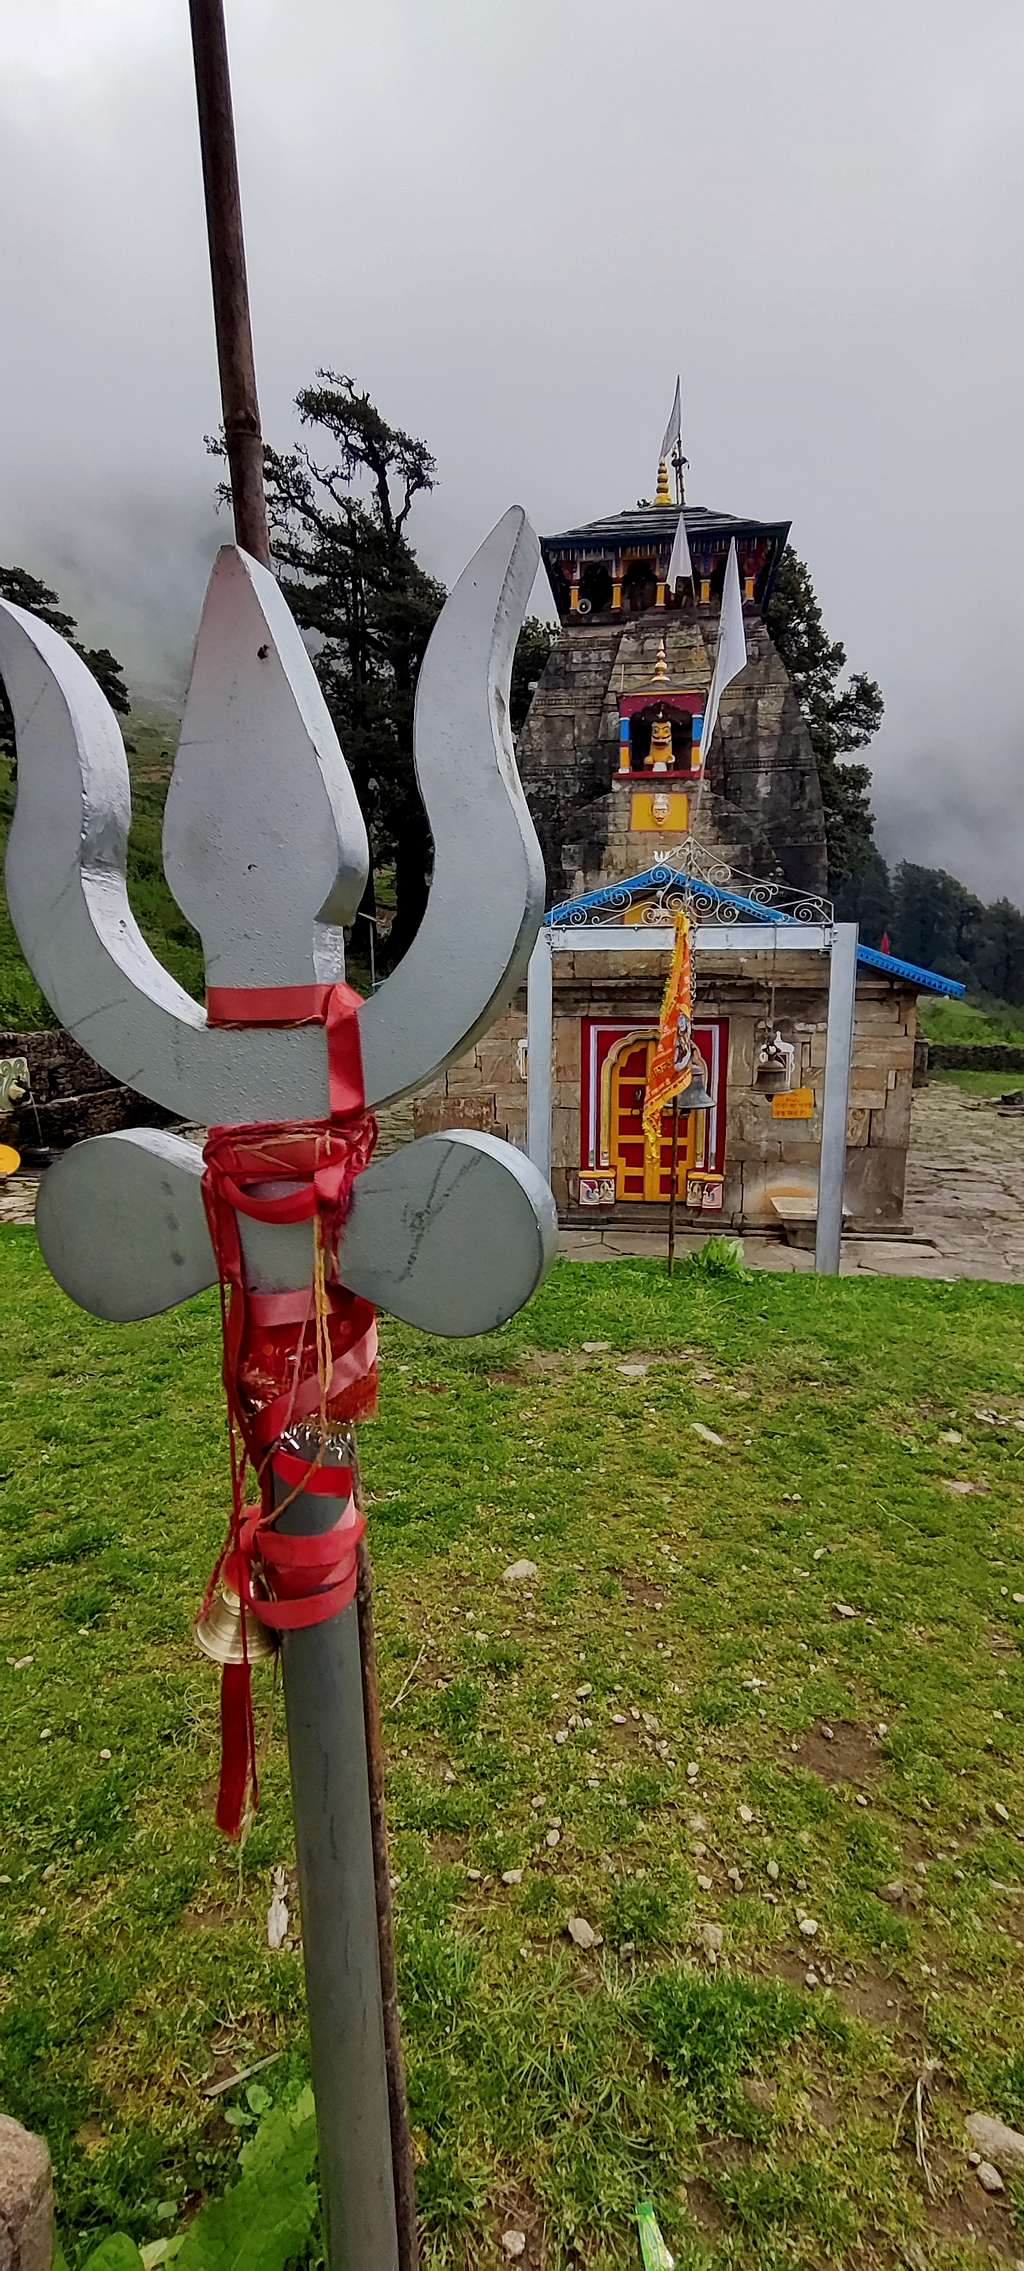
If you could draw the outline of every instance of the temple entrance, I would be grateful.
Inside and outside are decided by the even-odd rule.
[[[587,601],[592,612],[604,612],[610,610],[612,598],[612,579],[607,565],[602,562],[591,562],[584,567],[580,583],[580,596]]]
[[[641,1121],[648,1074],[657,1034],[653,1016],[642,1023],[603,1017],[582,1019],[580,1031],[580,1204],[606,1207],[616,1203],[664,1205],[671,1196],[672,1109],[663,1112],[657,1156],[648,1153]],[[682,1203],[714,1209],[703,1191],[695,1198],[692,1181],[688,1200],[688,1179],[705,1179],[721,1194],[724,1170],[728,1034],[727,1021],[711,1018],[697,1022],[694,1031],[694,1054],[713,1101],[711,1110],[679,1116],[677,1196]]]
[[[628,1041],[615,1056],[609,1071],[609,1158],[615,1172],[617,1198],[626,1200],[667,1203],[671,1190],[672,1115],[670,1108],[662,1113],[660,1142],[657,1156],[647,1147],[642,1124],[643,1102],[656,1036]],[[676,1195],[685,1201],[687,1175],[701,1165],[704,1114],[680,1114]]]

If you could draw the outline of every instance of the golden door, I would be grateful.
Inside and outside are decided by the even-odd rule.
[[[642,1123],[643,1105],[650,1062],[655,1046],[654,1036],[625,1044],[611,1069],[609,1128],[609,1157],[616,1174],[616,1197],[625,1200],[667,1203],[671,1188],[672,1108],[662,1113],[659,1150],[656,1156],[646,1145]],[[704,1115],[682,1114],[679,1121],[677,1196],[685,1200],[686,1178],[698,1165],[699,1123]]]

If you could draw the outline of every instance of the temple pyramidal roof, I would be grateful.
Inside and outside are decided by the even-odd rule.
[[[626,541],[673,538],[680,507],[661,503],[638,507],[586,523],[544,538],[545,546],[556,547],[613,540]],[[792,524],[788,521],[763,521],[750,516],[739,516],[706,507],[687,504],[682,507],[688,537],[706,536],[727,537],[741,533],[773,535],[785,544]]]

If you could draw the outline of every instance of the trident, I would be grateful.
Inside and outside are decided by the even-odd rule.
[[[516,771],[507,712],[513,652],[538,565],[539,544],[521,509],[507,511],[463,573],[438,620],[418,680],[414,727],[416,773],[434,844],[433,878],[422,924],[403,962],[365,1002],[344,985],[344,929],[354,921],[369,870],[365,823],[311,662],[270,565],[222,0],[189,0],[223,409],[237,541],[218,554],[207,593],[164,821],[164,867],[173,896],[203,942],[207,1006],[196,1005],[151,953],[132,915],[124,880],[131,786],[118,723],[85,665],[53,631],[16,607],[0,604],[0,663],[18,738],[18,793],[7,858],[8,905],[27,960],[62,1024],[107,1072],[184,1120],[215,1129],[204,1153],[175,1133],[135,1129],[82,1142],[49,1170],[36,1207],[39,1242],[57,1283],[93,1315],[123,1321],[154,1315],[220,1282],[232,1448],[232,1555],[222,1572],[237,1585],[242,1663],[224,1648],[222,1816],[233,1827],[255,1769],[247,1641],[280,1635],[329,2271],[414,2271],[415,2209],[395,1997],[369,1585],[350,1425],[375,1379],[376,1306],[423,1330],[460,1337],[494,1329],[530,1298],[554,1254],[558,1227],[548,1186],[523,1154],[487,1134],[458,1130],[426,1137],[375,1162],[373,1110],[428,1083],[485,1031],[523,981],[544,908],[543,861]],[[292,1349],[289,1393],[259,1395],[246,1362]],[[228,1703],[242,1682],[244,1754],[230,1756]],[[260,1507],[241,1506],[246,1459],[259,1476]]]
[[[245,1024],[244,998],[334,996],[344,976],[344,926],[354,919],[368,869],[366,832],[338,741],[302,640],[274,577],[236,545],[219,552],[207,594],[164,820],[164,867],[175,899],[202,938],[208,995],[230,1003],[231,1024],[217,1027],[153,957],[132,916],[124,879],[131,787],[118,723],[83,662],[59,636],[16,606],[0,606],[0,664],[18,734],[18,795],[6,866],[10,909],[27,961],[63,1025],[108,1073],[192,1123],[326,1122],[332,1109],[328,1030],[320,1023]],[[365,1106],[374,1109],[424,1084],[459,1056],[505,1006],[524,976],[543,908],[543,864],[514,764],[507,714],[511,659],[537,566],[538,544],[522,510],[511,508],[486,539],[450,594],[423,662],[415,710],[415,767],[436,850],[428,907],[409,953],[373,996],[355,1006]],[[312,1627],[284,1631],[282,1655],[329,2262],[348,2271],[392,2271],[398,2260],[359,1639],[354,1601]],[[531,1297],[555,1252],[557,1221],[548,1188],[524,1154],[486,1134],[459,1130],[424,1137],[358,1173],[337,1237],[334,1283],[346,1293],[430,1332],[461,1337],[494,1329]],[[45,1176],[36,1210],[40,1246],[57,1283],[91,1314],[123,1322],[160,1312],[217,1282],[199,1147],[173,1133],[135,1128],[78,1143]],[[236,1215],[245,1292],[261,1298],[309,1288],[315,1263],[310,1221],[269,1220]],[[336,1494],[288,1489],[280,1527],[309,1537],[352,1522],[345,1464],[309,1446],[304,1430],[300,1457],[345,1477]]]

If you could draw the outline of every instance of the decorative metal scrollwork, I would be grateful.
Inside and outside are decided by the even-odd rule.
[[[616,925],[632,912],[643,927],[665,926],[678,913],[687,913],[695,922],[730,927],[740,924],[748,914],[768,923],[796,922],[831,925],[835,917],[831,901],[780,879],[749,876],[733,867],[719,851],[689,836],[664,860],[639,876],[554,907],[547,920],[566,928]]]

